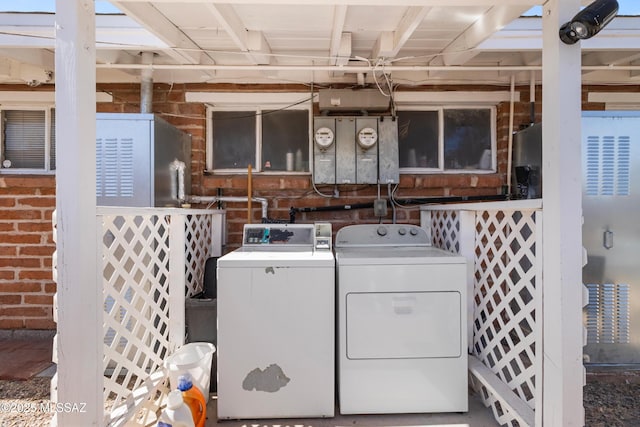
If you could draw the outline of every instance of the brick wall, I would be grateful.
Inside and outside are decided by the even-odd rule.
[[[53,176],[0,176],[0,252],[0,329],[55,329],[52,314],[52,302],[56,284],[52,281],[51,262],[55,245],[52,240],[51,216],[55,206],[55,180]]]
[[[51,240],[51,213],[55,206],[55,177],[47,176],[0,175],[0,329],[54,329],[55,325],[52,320],[52,301],[55,285],[51,279],[51,256],[56,247]],[[205,105],[185,102],[186,91],[292,91],[308,92],[308,88],[295,85],[263,85],[259,86],[194,84],[186,85],[154,84],[153,111],[169,122],[192,135],[192,193],[202,195],[246,196],[247,192],[247,174],[238,175],[210,176],[203,174],[205,167]],[[460,174],[402,175],[396,197],[411,197],[485,195],[500,194],[506,178],[509,119],[509,104],[505,102],[497,106],[497,139],[498,171],[494,174]],[[267,198],[269,202],[268,216],[273,219],[288,220],[290,207],[308,207],[352,204],[372,201],[377,195],[376,186],[340,186],[340,199],[329,199],[314,193],[310,176],[256,175],[252,177],[253,196]],[[113,95],[113,102],[97,104],[97,112],[140,112],[140,87],[134,84],[100,84],[97,89]],[[379,222],[370,209],[299,213],[296,222],[331,221],[334,231],[345,225]],[[228,240],[227,251],[240,245],[242,226],[247,220],[247,203],[226,203]],[[516,130],[530,123],[529,85],[516,88],[522,101],[515,104],[514,126]],[[584,87],[583,92],[583,110],[604,110],[604,105],[586,103],[587,91],[640,91],[640,88],[618,87]],[[398,222],[419,224],[419,209],[397,209],[395,214]],[[505,87],[467,86],[458,88],[433,86],[417,90],[497,90],[504,91]],[[541,118],[541,87],[537,86],[535,109],[537,123]],[[260,203],[254,203],[251,211],[252,221],[259,222],[261,218]],[[2,86],[6,90],[24,90],[23,86]],[[392,213],[390,208],[384,221],[391,221]],[[332,188],[321,187],[322,192],[332,193]],[[53,90],[44,85],[33,90]],[[383,186],[381,196],[386,197],[387,188]]]

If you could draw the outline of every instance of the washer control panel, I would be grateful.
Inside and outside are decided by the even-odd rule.
[[[330,223],[318,223],[314,224],[245,224],[243,231],[243,246],[255,247],[259,247],[276,250],[284,245],[288,247],[306,247],[310,249],[321,250],[331,250],[332,231],[332,227]]]
[[[314,241],[314,228],[312,224],[245,224],[243,232],[243,246],[250,246],[287,245],[308,246],[313,247]]]

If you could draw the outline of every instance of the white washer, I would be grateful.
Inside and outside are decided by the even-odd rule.
[[[348,225],[337,232],[335,245],[338,298],[338,364],[339,406],[341,414],[408,413],[445,412],[468,412],[466,313],[466,258],[431,247],[426,231],[416,226],[395,224],[383,225]]]
[[[220,258],[217,264],[218,331],[217,352],[217,418],[222,419],[283,418],[300,417],[331,417],[335,414],[335,263],[331,248],[331,224],[260,224],[244,226],[242,247]]]

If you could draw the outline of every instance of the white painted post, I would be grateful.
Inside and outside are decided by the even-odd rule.
[[[185,266],[185,230],[186,218],[184,214],[172,213],[170,219],[169,242],[169,340],[170,350],[173,351],[184,344],[185,332],[185,303],[186,289]]]
[[[458,210],[460,229],[459,241],[460,243],[459,254],[463,256],[467,259],[467,327],[468,349],[469,353],[473,353],[473,326],[475,307],[474,297],[475,277],[475,268],[474,264],[475,260],[476,232],[475,224],[476,218],[476,210]]]
[[[96,109],[95,46],[95,12],[93,0],[56,0],[56,32],[55,55],[56,85],[56,132],[57,152],[56,180],[57,238],[57,317],[58,321],[57,340],[57,403],[77,405],[78,411],[56,411],[53,423],[62,426],[97,426],[103,423],[102,320],[102,283],[97,278],[96,202],[95,185],[95,113]]]
[[[538,354],[544,354],[542,384],[543,388],[542,422],[544,426],[584,426],[583,393],[582,336],[581,213],[581,44],[566,45],[560,41],[558,33],[560,26],[571,19],[580,10],[581,0],[549,0],[543,7],[543,142],[542,146],[543,160],[542,170],[544,227],[543,232],[543,330],[544,336],[543,349],[537,349]]]

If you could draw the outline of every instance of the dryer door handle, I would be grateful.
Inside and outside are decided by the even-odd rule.
[[[399,296],[393,297],[392,302],[392,306],[395,314],[400,315],[408,315],[413,313],[417,300],[415,296],[409,295]]]

